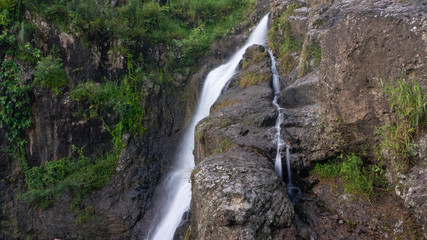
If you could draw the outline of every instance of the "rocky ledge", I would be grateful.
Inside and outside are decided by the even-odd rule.
[[[195,161],[197,165],[192,174],[192,208],[191,225],[192,235],[198,239],[294,239],[296,235],[296,228],[293,222],[294,216],[293,206],[286,194],[286,189],[285,185],[274,171],[274,166],[270,159],[274,146],[269,131],[274,125],[277,114],[272,104],[273,94],[270,84],[271,76],[270,66],[271,62],[267,51],[261,46],[251,46],[246,52],[240,65],[242,70],[238,76],[232,80],[229,87],[218,100],[211,110],[211,115],[199,123],[196,129]],[[257,79],[265,79],[262,81],[250,82],[248,78],[254,74],[258,74]]]

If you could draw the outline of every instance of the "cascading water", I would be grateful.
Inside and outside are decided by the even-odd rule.
[[[283,146],[285,146],[285,142],[281,135],[281,125],[284,119],[284,115],[283,110],[278,103],[278,94],[280,91],[280,86],[279,75],[276,66],[276,61],[272,52],[268,50],[271,60],[271,69],[273,76],[273,90],[275,95],[273,100],[273,104],[276,108],[278,112],[278,117],[276,121],[275,128],[274,140],[277,146],[277,150],[275,162],[275,170],[283,180],[282,165],[282,161],[281,154]],[[286,144],[286,152],[285,152],[287,172],[287,192],[289,197],[294,205],[297,204],[298,200],[302,193],[300,189],[292,183],[292,176],[290,158],[290,150],[291,146],[288,144]],[[299,229],[306,229],[310,236],[310,240],[315,240],[311,234],[311,230],[309,226],[301,220],[297,213],[296,216],[296,222]]]
[[[198,122],[209,115],[210,109],[213,104],[220,95],[222,90],[229,80],[235,75],[237,66],[242,58],[244,53],[249,46],[256,44],[265,45],[268,25],[268,13],[261,21],[252,33],[244,46],[236,52],[228,62],[216,68],[209,73],[205,81],[197,109],[182,139],[178,156],[176,168],[167,178],[164,191],[168,193],[167,199],[164,206],[165,212],[160,223],[156,226],[151,239],[156,240],[166,240],[173,239],[175,231],[182,219],[183,214],[189,210],[191,198],[191,188],[190,175],[191,171],[194,167],[194,155],[193,157],[195,127]]]
[[[283,110],[278,103],[278,93],[280,92],[280,88],[279,75],[276,66],[276,61],[271,51],[269,53],[271,60],[271,65],[272,63],[271,69],[273,76],[273,90],[275,95],[273,100],[273,104],[276,108],[278,112],[278,117],[276,121],[275,128],[275,134],[274,141],[276,142],[277,148],[276,156],[275,161],[275,169],[279,176],[283,179],[282,157],[281,156],[282,150],[285,145],[285,141],[281,136],[281,125],[284,119],[284,115]],[[290,145],[286,143],[286,155],[287,175],[288,179],[287,184],[287,189],[288,195],[294,204],[296,203],[301,194],[301,190],[297,186],[293,185],[292,180],[292,176],[290,164]]]
[[[283,114],[280,107],[278,103],[278,94],[280,90],[279,74],[278,73],[276,66],[276,61],[271,51],[269,51],[269,54],[271,58],[272,64],[271,70],[273,74],[273,90],[275,95],[274,97],[273,104],[276,108],[278,112],[278,117],[275,124],[275,134],[274,139],[276,143],[276,149],[277,149],[275,161],[275,170],[279,175],[283,180],[282,165],[282,160],[281,155],[282,149],[285,144],[283,139],[280,134],[281,130],[281,125],[283,121]]]

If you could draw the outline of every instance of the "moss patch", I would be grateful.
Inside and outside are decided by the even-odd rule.
[[[240,87],[243,89],[247,88],[251,86],[257,85],[262,82],[266,82],[270,81],[271,77],[269,74],[261,74],[253,72],[248,72],[250,73],[245,73],[241,78],[240,83]]]

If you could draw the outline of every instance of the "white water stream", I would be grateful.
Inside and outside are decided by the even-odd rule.
[[[275,133],[274,140],[277,146],[275,162],[275,170],[283,180],[282,156],[281,155],[283,147],[286,145],[286,150],[285,154],[287,171],[287,186],[288,196],[290,197],[294,204],[297,202],[301,194],[301,190],[297,186],[293,185],[292,180],[292,174],[290,164],[290,148],[291,148],[289,144],[285,144],[285,140],[281,136],[281,125],[284,119],[284,115],[283,110],[278,103],[278,94],[280,91],[280,86],[279,75],[276,66],[276,61],[272,52],[270,50],[269,53],[272,63],[271,69],[273,76],[273,89],[275,96],[274,95],[273,105],[277,108],[278,115],[275,126]]]
[[[268,18],[268,13],[256,27],[243,47],[236,52],[228,62],[216,68],[209,73],[204,83],[200,99],[195,113],[184,135],[180,145],[180,149],[176,160],[177,164],[175,169],[167,177],[164,191],[168,193],[164,208],[164,214],[161,221],[154,229],[151,239],[156,240],[168,240],[173,239],[175,231],[182,219],[183,214],[190,209],[191,193],[191,187],[190,176],[191,172],[194,167],[194,155],[193,157],[195,127],[198,122],[209,115],[210,109],[213,104],[220,95],[222,90],[227,83],[236,73],[236,69],[246,50],[249,46],[256,44],[265,45],[267,40]]]
[[[278,101],[278,93],[280,92],[280,88],[279,75],[276,66],[276,61],[271,51],[269,51],[269,54],[272,62],[271,63],[271,69],[273,76],[273,81],[272,81],[274,96],[273,104],[276,108],[278,112],[278,116],[275,125],[275,133],[274,140],[276,144],[275,170],[279,175],[283,180],[283,173],[281,153],[282,149],[285,144],[284,140],[281,136],[281,125],[283,121],[283,115],[282,108],[279,106]],[[288,175],[289,177],[289,173],[288,171]]]
[[[283,110],[278,103],[278,95],[280,91],[280,87],[279,74],[276,67],[276,61],[272,52],[269,51],[272,67],[271,65],[271,70],[273,75],[273,79],[272,83],[275,96],[274,95],[273,105],[277,108],[278,115],[275,126],[275,130],[274,141],[276,143],[277,149],[275,161],[275,170],[282,179],[283,181],[283,173],[281,151],[282,153],[283,146],[285,146],[285,140],[281,136],[281,125],[284,119],[284,115]],[[287,182],[286,186],[288,195],[295,206],[302,193],[300,189],[292,183],[292,177],[290,157],[290,144],[286,144],[286,150],[285,154],[287,171]],[[310,240],[315,240],[311,233],[310,227],[301,220],[297,214],[296,217],[296,221],[298,228],[302,229],[303,228],[307,229],[310,235]]]

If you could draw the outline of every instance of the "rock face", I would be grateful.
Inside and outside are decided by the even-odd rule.
[[[64,239],[142,239],[138,223],[152,206],[154,193],[162,173],[162,165],[169,162],[179,130],[184,120],[185,107],[178,93],[166,97],[166,89],[152,85],[146,80],[144,88],[147,132],[143,136],[135,137],[125,134],[124,139],[127,147],[121,153],[116,171],[105,187],[82,197],[80,206],[75,207],[73,197],[65,195],[55,200],[52,207],[45,209],[39,206],[27,206],[19,196],[25,191],[24,177],[18,161],[11,159],[1,151],[0,177],[1,175],[0,194],[1,214],[0,239],[23,239],[34,236],[38,239],[52,239],[56,237]],[[120,43],[116,41],[109,42],[101,36],[88,47],[75,37],[60,31],[44,22],[36,22],[38,32],[34,34],[34,40],[42,50],[47,51],[54,45],[58,46],[67,75],[68,86],[61,88],[62,94],[56,96],[50,89],[34,86],[31,92],[32,125],[26,135],[27,144],[26,153],[29,167],[42,166],[48,161],[53,161],[73,155],[73,146],[83,149],[85,157],[109,150],[113,145],[111,135],[99,118],[81,118],[81,108],[89,108],[83,103],[77,103],[71,99],[69,90],[78,83],[90,79],[98,82],[102,76],[109,78],[121,78],[124,73],[125,62],[111,62],[108,54],[116,54],[113,59],[120,59],[119,53],[109,53],[109,49]],[[108,114],[102,118],[111,129],[118,121],[117,116]],[[0,147],[7,145],[1,129]],[[24,78],[31,78],[32,72],[24,69]],[[148,54],[145,50],[142,54]]]
[[[415,153],[417,161],[417,164],[411,168],[409,172],[405,174],[400,174],[398,177],[398,183],[395,189],[396,194],[401,197],[404,201],[405,206],[411,210],[417,218],[420,223],[422,224],[422,228],[424,233],[424,237],[427,237],[427,190],[425,186],[427,181],[427,135],[424,135],[415,143],[417,147]]]
[[[120,155],[115,173],[105,187],[83,197],[78,210],[70,206],[75,202],[71,196],[65,195],[55,201],[52,207],[48,209],[24,204],[19,198],[20,192],[25,192],[22,172],[18,162],[11,159],[0,150],[0,205],[5,210],[0,212],[0,239],[22,239],[33,236],[40,239],[51,239],[58,237],[65,239],[144,239],[155,214],[156,188],[162,176],[169,168],[181,130],[185,124],[185,119],[192,109],[200,87],[199,83],[210,70],[234,52],[235,48],[247,37],[248,28],[260,19],[268,6],[268,0],[262,0],[257,3],[258,14],[254,14],[246,21],[233,29],[226,38],[216,41],[210,54],[202,58],[197,73],[193,75],[190,85],[185,82],[191,77],[189,70],[176,75],[171,88],[157,85],[150,81],[144,81],[144,94],[145,123],[148,130],[143,136],[136,137],[125,134],[126,147]],[[52,45],[57,46],[62,57],[69,85],[61,89],[63,95],[57,96],[47,89],[35,86],[31,93],[32,125],[26,136],[28,143],[26,151],[30,167],[44,165],[46,161],[53,161],[63,157],[69,157],[73,154],[72,145],[83,148],[85,156],[110,149],[112,145],[111,136],[99,118],[82,120],[79,115],[81,110],[90,106],[80,106],[70,98],[69,90],[79,83],[88,79],[98,82],[104,77],[108,79],[120,79],[126,72],[126,64],[124,56],[119,50],[122,44],[119,40],[94,33],[88,44],[84,44],[79,37],[66,33],[51,25],[26,13],[26,18],[37,26],[31,34],[35,45],[47,54]],[[148,62],[154,62],[161,66],[166,51],[162,45],[150,46],[141,40],[131,47],[133,52],[140,54]],[[118,121],[117,116],[109,114],[103,117],[109,127],[113,127]],[[0,147],[7,145],[2,128],[0,129]],[[33,72],[24,70],[24,74],[27,79],[32,78]],[[6,49],[2,47],[0,51],[0,58],[4,58]],[[111,4],[118,6],[126,2],[119,0]],[[188,91],[187,100],[181,97]]]
[[[332,182],[322,182],[307,173],[316,163],[343,153],[356,153],[368,162],[375,162],[376,157],[374,148],[380,142],[375,129],[390,121],[391,114],[380,84],[380,80],[391,83],[399,78],[414,79],[427,89],[427,67],[427,36],[425,30],[427,22],[427,3],[416,1],[338,1],[272,1],[272,21],[288,19],[290,36],[300,43],[300,49],[291,51],[289,59],[298,63],[294,68],[282,74],[279,104],[284,107],[283,135],[292,145],[291,167],[299,174],[299,182],[309,194],[304,194],[296,208],[296,213],[310,224],[315,239],[349,239],[395,238],[399,237],[409,239],[420,237],[419,225],[424,226],[422,231],[426,236],[425,227],[426,217],[423,208],[425,208],[425,165],[426,153],[420,147],[416,152],[417,164],[406,174],[398,175],[399,183],[396,192],[403,198],[403,202],[393,194],[384,194],[378,201],[371,204],[362,199],[354,198],[345,194]],[[310,47],[314,53],[313,46],[321,51],[321,58],[318,66],[310,56]],[[416,144],[425,145],[423,136]],[[275,55],[282,54],[276,50]],[[387,228],[381,230],[381,225]],[[414,232],[413,236],[407,232]],[[336,230],[333,234],[330,229]]]
[[[380,79],[391,82],[402,77],[402,72],[408,79],[413,78],[427,87],[426,76],[427,70],[425,62],[426,56],[426,34],[424,30],[426,25],[426,4],[403,4],[390,1],[354,1],[350,2],[334,1],[330,4],[319,4],[315,1],[307,1],[307,3],[287,1],[274,1],[273,20],[292,3],[298,7],[289,16],[292,36],[302,42],[302,51],[294,53],[298,62],[303,61],[305,47],[311,44],[317,45],[321,52],[321,62],[318,68],[309,62],[309,72],[300,77],[303,66],[301,64],[282,77],[282,86],[286,86],[280,93],[279,103],[288,109],[286,115],[289,120],[285,120],[285,135],[295,147],[293,161],[298,170],[305,166],[313,165],[310,162],[322,160],[342,152],[364,153],[366,157],[374,157],[373,147],[377,142],[375,128],[389,121],[389,108],[380,86]]]
[[[296,229],[293,223],[294,211],[291,203],[286,194],[285,185],[274,171],[273,163],[269,160],[275,146],[268,130],[274,126],[276,115],[272,101],[273,95],[269,81],[249,86],[241,82],[251,71],[266,75],[268,80],[271,80],[270,59],[263,46],[251,46],[246,52],[242,61],[243,70],[235,79],[231,81],[230,86],[218,100],[211,110],[211,115],[199,123],[196,129],[196,138],[195,155],[196,167],[192,174],[192,183],[191,228],[196,239],[296,239]]]
[[[144,83],[147,133],[137,138],[124,134],[126,147],[120,155],[116,172],[104,188],[82,197],[80,210],[72,208],[73,199],[65,193],[48,209],[26,205],[18,198],[25,185],[19,165],[0,150],[0,239],[24,239],[30,237],[41,239],[144,239],[155,214],[156,188],[174,153],[175,144],[188,117],[193,109],[202,83],[209,71],[231,55],[247,36],[249,25],[256,23],[269,8],[273,28],[276,20],[287,22],[272,41],[277,45],[291,37],[298,47],[286,45],[272,49],[276,57],[289,50],[279,66],[281,86],[279,100],[284,116],[281,135],[291,144],[291,165],[297,182],[305,192],[295,208],[287,197],[285,184],[274,171],[275,145],[272,141],[277,113],[272,103],[270,59],[263,46],[254,46],[248,49],[240,66],[240,70],[211,110],[211,115],[197,125],[194,154],[197,165],[192,174],[191,236],[196,239],[309,239],[309,231],[315,239],[422,239],[427,237],[426,192],[426,135],[416,140],[415,157],[417,161],[408,172],[397,175],[395,193],[387,192],[374,202],[344,193],[340,183],[335,181],[321,181],[309,173],[315,164],[344,153],[357,153],[367,162],[375,162],[374,146],[379,142],[374,129],[390,121],[391,114],[380,85],[380,79],[390,83],[402,77],[415,79],[427,90],[427,2],[415,0],[374,0],[370,1],[322,0],[291,1],[287,0],[259,0],[254,15],[247,21],[232,29],[230,35],[214,43],[210,54],[200,59],[197,72],[191,76],[189,70],[176,75],[175,92],[151,83]],[[30,166],[44,166],[44,162],[72,156],[72,146],[84,147],[86,155],[112,147],[110,135],[99,119],[81,120],[74,115],[79,109],[69,96],[69,88],[86,79],[98,81],[103,77],[114,79],[123,75],[126,67],[123,54],[118,51],[122,43],[117,39],[94,35],[93,42],[89,48],[75,37],[26,14],[37,27],[34,31],[36,46],[47,52],[53,44],[59,47],[69,82],[62,90],[64,94],[58,97],[47,89],[35,86],[31,92],[33,125],[25,137],[28,142],[26,152]],[[161,64],[165,49],[140,42],[132,46],[148,61]],[[116,116],[105,116],[106,125],[113,126],[117,121]],[[184,222],[175,237],[182,238],[187,233]],[[0,129],[0,147],[7,145],[2,128]],[[0,58],[4,58],[6,49],[0,48]],[[112,5],[123,5],[125,1],[117,0]],[[31,78],[32,72],[26,71],[23,76]],[[184,103],[181,95],[188,96]]]
[[[404,200],[400,200],[392,193],[384,193],[380,199],[370,202],[365,199],[345,194],[339,183],[320,181],[307,173],[315,163],[345,153],[355,153],[372,162],[375,158],[374,147],[379,141],[374,129],[390,121],[391,114],[379,81],[391,82],[402,77],[419,81],[427,89],[426,75],[427,37],[425,33],[427,5],[416,1],[402,3],[388,1],[271,1],[273,27],[279,21],[286,21],[290,29],[271,34],[275,46],[290,36],[299,47],[288,50],[273,48],[278,57],[285,51],[290,51],[286,57],[286,66],[278,65],[282,89],[279,94],[279,104],[283,107],[284,119],[282,126],[282,137],[292,145],[291,160],[292,169],[297,172],[297,181],[308,194],[303,194],[299,203],[295,206],[300,239],[309,239],[308,230],[315,239],[330,239],[415,238],[420,237],[420,224],[425,229],[424,197],[425,165],[424,161],[426,154],[422,149],[417,151],[418,164],[406,175],[400,175],[400,181],[404,189],[395,189]],[[248,74],[244,60],[239,74],[211,109],[211,115],[200,123],[196,129],[195,152],[197,166],[193,173],[192,229],[195,236],[204,239],[232,236],[231,238],[244,238],[237,226],[245,228],[249,223],[244,216],[244,204],[234,199],[245,199],[235,193],[246,190],[234,190],[230,195],[230,189],[251,189],[251,180],[246,180],[247,185],[240,185],[245,176],[242,172],[239,156],[247,156],[247,166],[251,165],[254,158],[274,159],[275,150],[271,144],[272,137],[268,134],[277,116],[271,104],[272,92],[262,81],[257,85],[246,88],[242,81]],[[254,48],[248,49],[246,59],[252,59]],[[258,72],[262,72],[262,66],[253,63]],[[258,156],[247,155],[246,150],[254,151]],[[236,188],[230,188],[228,181],[234,181]],[[251,235],[247,238],[256,238],[261,235]],[[422,138],[418,145],[425,146]],[[233,209],[229,215],[225,209]],[[264,170],[260,163],[260,173]],[[238,205],[242,211],[235,210]]]
[[[293,227],[293,207],[287,196],[285,187],[278,175],[273,172],[271,162],[266,158],[258,155],[239,146],[235,146],[224,154],[211,155],[198,164],[193,175],[193,201],[192,209],[194,229],[199,239],[277,239],[291,235],[296,231]]]

